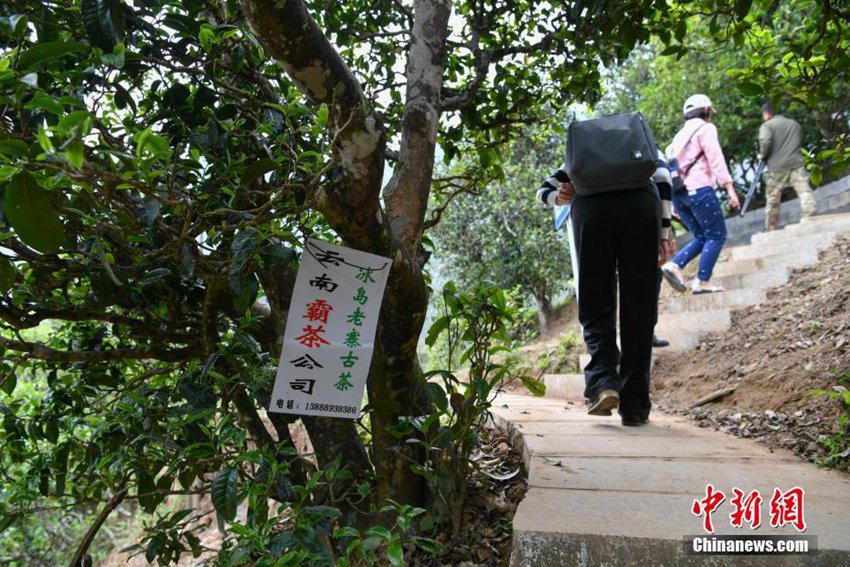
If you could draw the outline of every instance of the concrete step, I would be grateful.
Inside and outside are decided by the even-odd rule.
[[[825,207],[819,207],[819,209],[824,208],[827,210],[834,210],[843,209],[849,205],[850,205],[850,192],[846,191],[845,192],[829,196],[826,201]]]
[[[810,220],[795,224],[789,225],[779,230],[767,232],[760,232],[753,235],[751,239],[751,244],[759,244],[767,242],[792,239],[805,235],[817,234],[827,232],[850,233],[850,215],[830,215],[825,217],[815,217]],[[850,198],[850,192],[847,197]]]
[[[585,382],[583,374],[544,374],[543,381],[546,386],[546,391],[545,396],[558,399],[569,400],[580,402],[584,402],[584,396]]]
[[[730,257],[731,261],[763,257],[768,255],[783,254],[805,248],[821,251],[833,243],[836,237],[836,232],[820,232],[818,233],[795,236],[782,234],[782,238],[776,241],[772,240],[758,244],[736,247],[730,250]]]
[[[730,323],[730,309],[720,309],[680,312],[674,313],[661,313],[656,328],[659,329],[663,328],[667,333],[665,337],[671,336],[680,331],[686,331],[697,327],[701,329],[713,331],[717,331],[725,329]],[[655,334],[660,336],[663,334],[658,332]]]
[[[778,251],[759,257],[740,260],[729,260],[716,263],[712,277],[734,274],[748,273],[768,268],[785,267],[795,268],[810,265],[818,260],[819,251],[809,247],[805,247],[791,251]]]
[[[729,327],[731,318],[729,309],[715,309],[702,311],[687,311],[675,313],[661,313],[655,330],[655,334],[670,341],[670,346],[666,347],[664,351],[685,351],[694,348],[709,333],[723,331]]]
[[[787,283],[791,269],[783,266],[778,267],[768,267],[750,272],[725,275],[721,276],[713,276],[711,282],[713,284],[723,286],[728,290],[739,289],[758,289],[765,290]]]
[[[800,566],[850,565],[850,537],[846,536],[850,511],[850,481],[846,476],[803,462],[787,451],[772,451],[752,440],[731,438],[725,434],[700,428],[682,418],[653,413],[650,424],[639,428],[621,427],[618,417],[588,417],[582,408],[554,399],[503,394],[494,402],[493,424],[506,431],[527,465],[529,488],[513,519],[511,567],[618,566]],[[805,489],[804,514],[807,528],[804,535],[817,537],[817,552],[804,555],[763,556],[720,555],[700,556],[688,554],[683,542],[687,536],[704,536],[703,519],[690,512],[694,501],[704,498],[709,483],[727,496],[712,516],[717,535],[780,536],[799,535],[793,526],[770,527],[770,498],[775,488],[785,491],[797,486]],[[729,517],[733,487],[748,492],[758,490],[764,500],[761,504],[762,525],[756,532],[731,526]]]
[[[737,308],[760,303],[766,299],[766,292],[762,289],[748,288],[746,289],[728,289],[724,292],[695,295],[690,292],[668,298],[665,305],[667,313],[690,312],[728,308]],[[713,278],[711,284],[716,283]]]

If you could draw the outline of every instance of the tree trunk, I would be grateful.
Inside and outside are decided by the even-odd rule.
[[[451,0],[415,0],[413,27],[406,71],[407,87],[398,167],[383,192],[393,233],[414,251],[418,250],[432,180],[437,133],[439,127],[440,103],[445,47],[448,31],[448,21],[452,6]]]
[[[419,248],[432,175],[439,111],[444,51],[452,0],[416,0],[407,69],[408,89],[401,135],[400,165],[386,191],[387,214],[382,213],[378,200],[383,173],[386,132],[352,73],[319,28],[301,0],[240,0],[244,14],[267,51],[281,63],[290,77],[312,103],[329,105],[328,129],[335,142],[331,152],[342,173],[341,179],[319,186],[308,198],[348,246],[392,258],[392,265],[381,313],[369,381],[369,399],[372,406],[373,463],[378,474],[379,500],[393,499],[405,503],[422,503],[424,494],[422,480],[411,471],[411,465],[422,459],[412,446],[390,434],[399,417],[418,415],[423,408],[421,376],[416,351],[428,304]],[[350,439],[350,435],[333,436],[329,439]],[[329,440],[332,449],[339,447]]]
[[[425,457],[418,446],[393,435],[391,429],[400,418],[420,415],[425,412],[424,386],[417,356],[418,339],[425,319],[428,297],[420,264],[414,276],[389,287],[383,308],[378,350],[370,384],[370,401],[376,408],[373,418],[374,461],[378,478],[378,493],[381,500],[391,499],[413,505],[422,505],[426,498],[424,479],[411,473],[411,465],[421,463]],[[452,0],[416,0],[414,4],[413,26],[406,70],[407,88],[398,168],[383,191],[392,231],[409,258],[417,258],[433,172],[445,48]]]
[[[537,315],[539,332],[542,336],[549,333],[552,315],[552,308],[551,301],[547,294],[541,293],[535,293],[535,298],[537,306]]]

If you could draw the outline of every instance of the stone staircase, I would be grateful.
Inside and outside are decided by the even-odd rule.
[[[751,243],[725,250],[715,268],[712,283],[725,287],[726,291],[715,294],[694,295],[689,292],[668,298],[662,302],[656,334],[671,341],[670,350],[686,350],[694,348],[707,333],[725,330],[730,323],[731,310],[761,303],[766,297],[767,290],[787,282],[792,270],[816,263],[820,252],[831,245],[840,234],[850,234],[850,213],[818,216],[801,223],[789,225],[781,230],[758,233],[751,237]]]
[[[786,283],[794,269],[805,267],[817,262],[819,253],[831,245],[839,235],[850,234],[850,213],[817,216],[802,223],[789,225],[780,230],[752,235],[750,244],[725,249],[715,268],[711,282],[727,289],[723,293],[695,295],[689,292],[682,294],[669,293],[669,287],[663,294],[656,334],[670,341],[670,346],[664,351],[684,351],[694,348],[708,333],[725,331],[731,323],[731,311],[758,304],[765,300],[769,289]],[[547,374],[542,378],[547,388],[547,397],[580,401],[584,388],[584,377],[580,374]],[[579,355],[579,368],[583,369],[589,361],[589,355]]]

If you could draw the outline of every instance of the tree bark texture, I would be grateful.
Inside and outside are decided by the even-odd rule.
[[[537,315],[539,331],[541,335],[548,333],[552,314],[552,309],[551,302],[548,296],[544,294],[539,295],[535,294],[535,298],[537,305]]]
[[[407,89],[398,168],[383,192],[393,233],[414,250],[419,246],[432,178],[436,141],[440,116],[440,98],[449,16],[452,8],[451,0],[416,0],[414,6],[414,20],[406,71]]]

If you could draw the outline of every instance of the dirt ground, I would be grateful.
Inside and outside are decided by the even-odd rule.
[[[850,375],[850,237],[844,237],[823,253],[818,264],[795,271],[787,284],[771,290],[765,303],[733,312],[730,330],[708,336],[694,351],[668,354],[657,348],[658,360],[653,373],[653,399],[658,409],[690,416],[701,426],[715,428],[737,436],[758,438],[772,447],[784,447],[809,460],[822,461],[828,455],[819,438],[837,432],[840,407],[838,400],[812,394],[813,390],[839,391],[839,377]],[[727,395],[698,407],[692,407],[703,398],[735,388]],[[848,461],[846,454],[836,465],[846,470]]]

